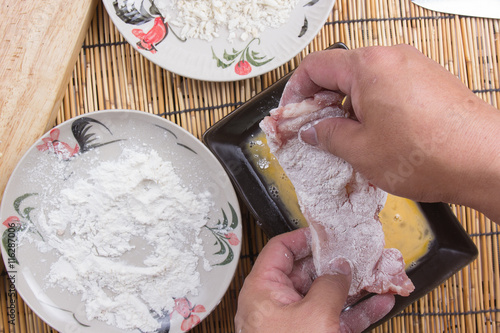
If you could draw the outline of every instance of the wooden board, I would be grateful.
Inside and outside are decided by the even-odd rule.
[[[3,20],[0,24],[0,188],[0,200],[9,177],[18,162],[28,148],[53,124],[59,104],[67,85],[92,17],[98,0],[87,0],[69,1],[57,0],[35,1],[22,0],[20,1],[8,1],[0,7],[0,16]]]

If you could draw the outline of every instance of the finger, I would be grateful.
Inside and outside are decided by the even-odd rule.
[[[395,303],[395,299],[393,295],[389,294],[385,294],[383,295],[376,295],[362,302],[343,312],[340,317],[341,323],[341,327],[343,327],[343,331],[350,332],[361,332],[387,315],[393,307]]]
[[[300,229],[276,236],[269,241],[260,253],[252,270],[256,274],[260,274],[272,270],[277,270],[282,272],[287,275],[290,274],[293,269],[295,261],[306,257],[311,254],[310,242],[309,241],[310,233],[308,228],[300,228]]]
[[[327,118],[314,125],[305,130],[300,132],[300,136],[301,140],[311,145],[316,146],[352,163],[352,159],[359,152],[361,132],[363,125],[355,120],[347,118]]]
[[[316,52],[309,54],[295,71],[289,80],[282,95],[280,105],[285,105],[299,102],[306,98],[310,97],[321,90],[341,91],[345,94],[349,95],[351,88],[351,78],[352,57],[353,51],[349,51],[340,49],[335,49]]]
[[[292,281],[294,289],[303,295],[305,295],[316,277],[316,272],[313,260],[311,256],[302,259],[295,262],[292,271],[289,275],[289,279]]]
[[[341,258],[336,258],[330,265],[329,270],[333,274],[326,274],[319,277],[315,280],[307,294],[304,298],[303,302],[312,302],[317,306],[321,308],[328,308],[336,316],[340,314],[344,307],[348,294],[352,277],[351,269],[348,262]]]

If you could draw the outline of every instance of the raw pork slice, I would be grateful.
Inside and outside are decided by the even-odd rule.
[[[270,148],[294,186],[301,209],[311,228],[313,257],[318,276],[329,272],[329,264],[342,257],[350,263],[353,278],[349,293],[351,300],[367,292],[380,293],[393,293],[407,296],[415,288],[405,272],[405,266],[401,253],[396,249],[384,249],[384,234],[377,214],[385,203],[387,194],[369,183],[362,175],[353,170],[352,166],[345,161],[329,153],[302,142],[299,138],[299,131],[322,119],[329,117],[347,117],[341,106],[342,96],[332,92],[323,91],[302,102],[288,105],[272,110],[270,116],[265,118],[260,124],[267,137]]]

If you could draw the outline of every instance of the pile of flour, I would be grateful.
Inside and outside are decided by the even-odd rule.
[[[181,29],[179,35],[183,38],[197,38],[209,41],[220,36],[219,32],[223,27],[229,31],[228,41],[239,39],[244,41],[251,37],[256,38],[268,27],[278,28],[287,22],[298,0],[173,0],[134,0],[134,6],[139,10],[143,1],[149,1],[153,3],[168,23]],[[130,0],[121,0],[121,6],[130,4]]]
[[[212,205],[209,193],[195,193],[183,184],[170,162],[162,160],[155,150],[144,152],[125,148],[118,160],[102,162],[92,167],[86,176],[72,176],[70,185],[62,190],[54,205],[56,209],[38,214],[36,224],[45,241],[33,238],[42,252],[56,250],[58,260],[51,266],[46,285],[80,294],[85,306],[88,319],[97,319],[122,329],[139,329],[144,332],[152,332],[160,327],[154,316],[171,311],[174,305],[174,298],[197,294],[200,286],[200,276],[197,270],[198,262],[204,255],[200,233],[202,227],[206,224],[209,211]],[[205,269],[209,269],[208,262],[204,259]]]

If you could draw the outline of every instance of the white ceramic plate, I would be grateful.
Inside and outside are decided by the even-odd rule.
[[[201,290],[197,296],[185,295],[178,308],[162,319],[162,332],[181,332],[207,316],[218,304],[229,286],[236,268],[240,253],[242,232],[240,211],[236,195],[229,179],[218,161],[200,141],[179,126],[158,116],[137,111],[111,110],[97,112],[68,120],[45,135],[29,149],[14,171],[5,190],[0,211],[0,231],[3,235],[2,254],[7,271],[17,291],[34,312],[51,326],[61,332],[125,332],[97,320],[87,321],[81,296],[46,286],[46,278],[52,264],[57,258],[54,250],[42,254],[34,245],[22,240],[17,244],[15,234],[26,231],[23,226],[29,225],[32,232],[36,231],[37,215],[42,208],[50,207],[48,200],[55,198],[65,186],[68,178],[92,167],[96,161],[115,160],[125,147],[153,148],[165,160],[170,161],[183,182],[195,192],[209,191],[214,204],[210,211],[208,221],[201,234],[205,256],[213,267],[210,271],[204,269],[202,259],[197,268],[201,275]],[[79,128],[80,132],[92,136],[85,139],[77,133]],[[93,149],[85,150],[90,145],[97,145]],[[48,189],[53,197],[46,195]]]
[[[174,33],[179,34],[180,28],[172,25],[168,25],[167,35],[158,43],[144,43],[133,32],[136,28],[145,33],[149,32],[153,27],[158,16],[148,14],[147,11],[132,11],[121,8],[114,0],[103,0],[106,9],[112,20],[126,40],[144,56],[161,67],[185,77],[209,81],[233,81],[249,78],[263,74],[276,68],[285,63],[299,53],[312,41],[324,24],[332,10],[335,0],[299,0],[291,14],[289,21],[279,28],[268,28],[256,39],[249,38],[245,41],[234,39],[230,42],[228,38],[228,31],[221,31],[219,37],[209,42],[201,39],[189,39],[181,42]],[[142,3],[144,8],[150,8],[152,0],[125,0],[131,3]]]

